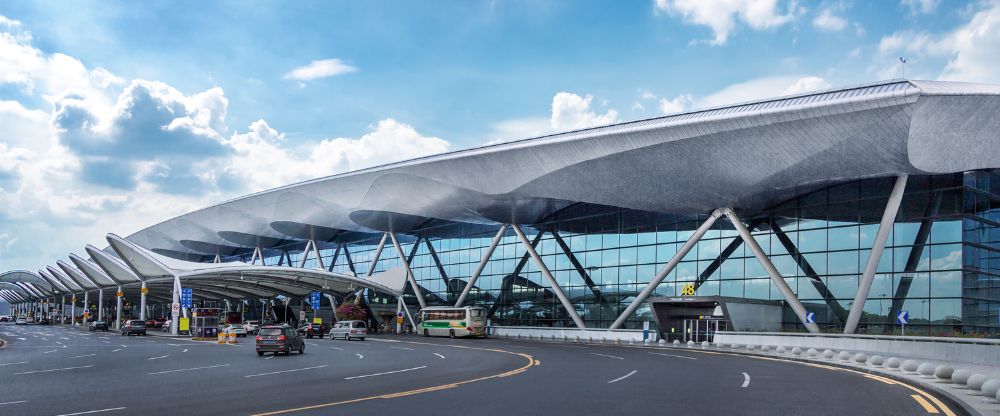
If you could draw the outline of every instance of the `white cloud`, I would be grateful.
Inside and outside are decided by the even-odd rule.
[[[659,101],[659,108],[662,114],[672,114],[682,112],[689,108],[694,101],[692,96],[688,94],[682,94],[671,100],[662,97]]]
[[[785,3],[783,10],[779,10],[778,0],[655,0],[655,11],[660,12],[665,12],[671,15],[679,15],[687,22],[710,27],[715,37],[708,42],[713,45],[725,45],[730,34],[735,28],[737,21],[743,22],[753,29],[758,30],[768,29],[780,26],[792,21],[801,10],[794,0]]]
[[[356,72],[357,68],[351,65],[345,63],[339,59],[325,59],[321,60],[316,60],[306,65],[295,68],[283,76],[284,79],[302,81],[308,81],[350,73]]]
[[[590,109],[590,105],[593,99],[591,95],[582,96],[567,92],[559,92],[553,97],[550,124],[551,128],[556,131],[580,129],[603,125],[611,124],[618,121],[618,112],[611,108],[603,114],[598,114]]]
[[[928,14],[934,11],[940,2],[940,0],[901,0],[900,5],[909,9],[911,13],[917,13]]]
[[[890,52],[908,53],[907,58],[923,58],[928,62],[933,62],[935,58],[946,60],[946,64],[936,74],[937,79],[973,82],[1000,83],[1000,55],[995,52],[1000,49],[1000,3],[984,3],[984,8],[975,12],[968,22],[949,32],[938,34],[923,32],[901,31],[882,38],[879,44],[879,52],[884,55]],[[882,69],[878,70],[879,75],[885,76],[899,69],[894,56],[892,62],[882,61]],[[923,69],[928,70],[926,64]]]
[[[776,76],[774,77],[764,77],[730,85],[716,92],[706,96],[696,101],[698,107],[713,107],[779,96],[799,93],[817,89],[829,88],[830,84],[821,78],[812,76]]]
[[[847,20],[842,17],[836,15],[828,8],[821,11],[812,21],[813,26],[824,31],[839,31],[845,28],[848,24]]]

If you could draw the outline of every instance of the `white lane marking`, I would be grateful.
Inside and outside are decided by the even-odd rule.
[[[343,349],[338,347],[331,347],[329,348],[337,350],[339,351],[343,351]]]
[[[63,345],[60,341],[56,341],[56,344],[61,345]]]
[[[163,356],[153,357],[146,359],[149,360],[155,360],[165,358],[166,358],[170,355],[165,355]]]
[[[116,349],[111,351],[112,353],[117,352],[123,350],[119,348],[120,349]]]
[[[46,351],[42,353],[45,354],[46,354],[58,351],[59,350],[49,350],[51,351]]]
[[[697,360],[697,358],[684,356],[671,354],[661,353],[653,353],[651,352],[650,354],[663,356],[667,356],[677,358],[679,358],[691,360]]]
[[[22,375],[27,374],[42,373],[60,371],[66,371],[76,369],[80,369],[94,367],[94,365],[87,365],[85,366],[71,367],[54,369],[40,370],[17,373],[12,374],[15,375]]]
[[[60,337],[61,340],[67,340],[70,338],[64,337]]]
[[[357,355],[359,359],[363,359],[365,357],[362,354],[358,353],[355,354]]]
[[[275,355],[273,355],[266,357],[265,360],[271,359],[275,357]]]
[[[748,373],[744,372],[742,372],[742,373],[744,377],[744,381],[741,387],[744,388],[748,387],[748,386],[750,382],[750,377]]]
[[[95,356],[96,354],[97,353],[93,353],[91,354],[87,354],[74,356],[68,357],[66,357],[70,359],[75,358],[80,358],[84,357]]]
[[[183,349],[182,353],[185,353],[189,350],[186,348],[184,349]]]
[[[392,348],[396,349],[411,350],[412,352],[413,348],[403,347],[399,347],[393,346],[389,348]]]
[[[250,375],[245,376],[245,378],[257,377],[261,376],[277,374],[284,373],[302,371],[323,368],[327,367],[329,365],[322,365],[318,366],[297,369],[277,371]]]
[[[620,381],[629,377],[637,373],[637,370],[632,370],[632,371],[621,377],[608,381],[608,384],[614,383]]]
[[[28,401],[24,400],[20,400],[22,401],[1,402],[0,401],[0,405],[5,405],[22,403],[26,403]]]
[[[594,355],[612,358],[622,360],[624,360],[624,358],[616,356],[603,354],[597,353],[590,353],[588,354]]]
[[[217,365],[198,367],[182,369],[170,370],[163,371],[147,373],[147,374],[152,375],[164,374],[169,373],[189,371],[214,368],[229,366],[231,364],[221,364]]]
[[[79,412],[62,414],[56,416],[73,416],[80,415],[97,413],[113,411],[122,410],[126,409],[126,407],[118,407],[116,408],[111,408],[95,410]]]
[[[435,355],[443,359],[446,358],[446,357],[438,353],[432,353]]]
[[[16,338],[21,341],[26,341],[26,338],[20,337]]]
[[[371,374],[363,375],[349,377],[345,377],[344,380],[347,380],[363,378],[377,376],[392,374],[405,372],[418,370],[428,367],[426,366],[420,366],[416,367],[407,369],[397,370],[385,372]]]
[[[0,363],[0,366],[17,365],[22,364],[26,364],[29,362],[12,362],[10,363]]]

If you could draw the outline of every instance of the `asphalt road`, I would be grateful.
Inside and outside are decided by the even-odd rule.
[[[371,337],[366,341],[307,340],[305,355],[257,357],[251,338],[241,338],[239,344],[229,345],[159,337],[122,337],[115,333],[91,333],[77,327],[0,325],[0,337],[9,342],[0,352],[0,415],[72,415],[95,414],[121,415],[372,414],[465,414],[488,415],[533,414],[604,414],[767,415],[914,415],[931,414],[922,402],[937,405],[905,385],[841,369],[771,359],[679,349],[547,343],[496,339],[451,339],[414,337]],[[929,410],[948,414],[937,406]]]

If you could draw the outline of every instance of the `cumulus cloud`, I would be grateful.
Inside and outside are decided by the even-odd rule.
[[[819,89],[829,88],[830,84],[821,78],[813,76],[775,76],[758,78],[730,85],[716,92],[697,100],[698,107],[712,107],[785,95],[801,93]]]
[[[308,81],[350,73],[356,72],[357,68],[351,65],[345,63],[339,59],[325,59],[321,60],[316,60],[306,65],[295,68],[284,75],[283,79],[302,81]]]
[[[902,52],[917,58],[924,58],[929,61],[942,58],[947,61],[943,68],[938,71],[936,77],[942,80],[994,83],[1000,82],[1000,55],[995,52],[1000,49],[1000,3],[984,3],[984,8],[975,11],[968,22],[949,32],[938,34],[925,32],[901,31],[882,38],[879,44],[879,52],[885,55],[891,52]],[[878,72],[883,77],[899,70],[896,62],[882,62],[883,68]]]
[[[713,31],[714,37],[708,42],[712,45],[724,45],[727,41],[730,34],[735,28],[738,22],[744,23],[753,29],[758,30],[768,29],[781,26],[794,20],[801,10],[794,0],[785,3],[784,7],[778,7],[779,0],[655,0],[655,8],[656,12],[664,12],[674,16],[679,16],[687,22],[699,25],[708,26]]]
[[[813,26],[824,31],[839,31],[845,28],[848,24],[847,20],[842,17],[836,15],[828,8],[821,11],[812,21]]]
[[[672,114],[682,112],[688,109],[694,101],[692,96],[688,94],[682,94],[670,100],[662,97],[659,101],[659,109],[664,114]]]
[[[569,92],[559,92],[553,98],[550,125],[555,130],[572,130],[610,124],[618,121],[618,112],[611,108],[602,114],[591,110],[590,106],[593,99],[591,95],[580,96]]]

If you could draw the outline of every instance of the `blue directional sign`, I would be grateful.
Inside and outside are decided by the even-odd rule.
[[[193,288],[182,288],[180,300],[181,306],[184,308],[193,308]]]
[[[319,310],[320,308],[321,294],[319,291],[312,291],[310,294],[310,300],[311,308],[314,310]]]
[[[897,316],[897,322],[900,324],[904,325],[909,324],[909,315],[908,311],[901,311]]]
[[[813,312],[807,312],[806,317],[806,323],[815,323],[815,313]]]

